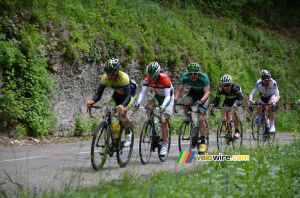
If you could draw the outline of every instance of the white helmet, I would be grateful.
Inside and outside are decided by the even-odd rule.
[[[223,85],[224,84],[228,84],[232,83],[232,77],[230,75],[226,74],[222,76],[220,80],[221,84]]]

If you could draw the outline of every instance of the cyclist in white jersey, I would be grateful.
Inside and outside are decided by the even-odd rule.
[[[275,106],[280,97],[278,87],[276,81],[271,78],[271,76],[270,72],[266,70],[262,70],[261,73],[261,79],[258,79],[248,99],[248,105],[251,106],[253,97],[258,90],[259,94],[257,99],[258,103],[265,104],[270,104],[274,106]],[[273,112],[271,108],[266,108],[267,113],[268,112],[270,120],[270,132],[275,132],[275,127],[274,123],[275,119],[275,112]],[[259,117],[261,116],[262,112],[262,106],[258,106],[258,113]]]

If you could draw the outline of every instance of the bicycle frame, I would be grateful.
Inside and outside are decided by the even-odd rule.
[[[232,142],[234,138],[233,135],[231,123],[229,123],[229,121],[233,122],[233,120],[229,120],[229,114],[232,109],[232,107],[213,107],[212,109],[218,109],[225,110],[225,120],[223,120],[223,122],[225,125],[226,130],[227,134],[226,141],[230,141],[228,143],[228,145],[231,140]],[[212,110],[211,111],[211,113],[214,117],[214,114]],[[221,119],[223,119],[222,117]]]

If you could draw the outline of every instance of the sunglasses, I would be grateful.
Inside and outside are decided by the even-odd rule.
[[[194,74],[194,76],[199,74],[195,72],[196,73],[189,73],[190,76],[193,76]]]
[[[118,73],[107,73],[107,76],[111,76],[109,77],[116,75]]]
[[[151,80],[152,79],[156,79],[157,75],[155,76],[149,76]]]
[[[262,80],[265,82],[269,82],[271,80],[269,79],[267,80]]]
[[[223,84],[224,87],[228,87],[232,84]]]

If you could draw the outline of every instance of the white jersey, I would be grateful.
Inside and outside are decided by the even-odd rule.
[[[253,97],[258,90],[261,97],[263,97],[267,98],[272,96],[275,95],[275,102],[277,102],[279,100],[280,96],[279,97],[279,92],[276,81],[271,78],[270,83],[269,81],[269,86],[267,87],[264,85],[262,80],[261,79],[257,80],[253,89],[250,95],[249,96],[249,101],[252,101]]]

